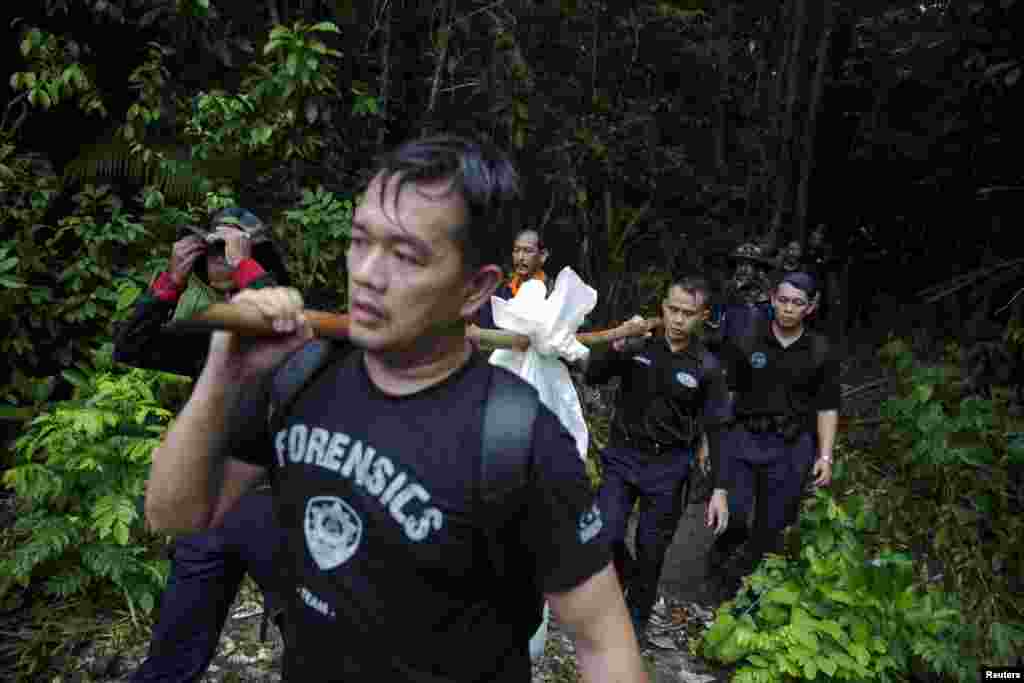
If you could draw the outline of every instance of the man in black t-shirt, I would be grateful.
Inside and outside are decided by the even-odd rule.
[[[745,556],[725,581],[723,598],[738,588],[740,575],[751,571],[764,554],[777,549],[781,531],[796,520],[801,496],[809,474],[818,486],[830,484],[832,456],[840,405],[839,362],[835,351],[823,336],[805,328],[805,319],[814,311],[818,288],[812,276],[800,271],[785,273],[772,292],[773,319],[753,326],[746,333],[727,339],[721,355],[735,400],[734,409],[737,425],[730,433],[723,451],[729,484],[728,517],[733,520],[728,529],[715,539],[709,557],[710,572],[723,568],[729,556],[750,537]],[[748,532],[746,524],[756,494],[757,502],[753,533]],[[712,505],[725,505],[725,500],[712,500]]]
[[[650,337],[639,344],[614,343],[612,352],[601,359],[594,358],[587,370],[587,382],[604,383],[618,375],[623,380],[616,403],[609,447],[602,453],[603,477],[599,501],[614,543],[615,561],[627,592],[626,599],[638,635],[643,639],[655,601],[664,558],[682,517],[682,489],[697,451],[705,437],[710,448],[712,464],[719,462],[719,432],[729,417],[729,402],[725,381],[719,361],[703,347],[695,333],[709,314],[709,288],[702,278],[686,278],[671,284],[663,301],[664,336]],[[631,562],[625,544],[627,520],[638,498],[641,504],[636,532],[636,559]],[[726,495],[725,485],[716,468],[713,498]]]
[[[503,591],[495,591],[496,571],[488,552],[494,519],[482,507],[480,477],[483,410],[495,369],[466,342],[465,325],[500,282],[501,245],[513,217],[508,208],[518,193],[515,169],[497,149],[457,138],[443,136],[407,143],[384,158],[354,214],[347,258],[351,351],[323,370],[269,433],[264,386],[269,372],[311,337],[297,292],[284,288],[241,293],[234,301],[258,309],[281,335],[277,339],[255,341],[222,332],[214,335],[206,365],[191,398],[154,455],[146,517],[157,530],[203,528],[222,499],[240,495],[251,482],[223,477],[223,454],[228,451],[275,472],[275,503],[289,542],[281,567],[295,591],[286,613],[285,681],[420,681],[425,682],[530,681],[527,641],[534,626],[521,621],[523,603],[539,605],[543,593],[559,621],[575,636],[579,668],[585,680],[646,681],[601,522],[602,518],[571,437],[548,409],[538,406],[525,485],[515,491],[518,513],[500,531],[506,554]]]

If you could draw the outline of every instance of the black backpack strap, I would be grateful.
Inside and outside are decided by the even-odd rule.
[[[540,402],[536,389],[513,374],[498,368],[492,368],[491,382],[485,406],[482,432],[481,475],[479,496],[486,521],[488,555],[498,579],[509,578],[510,572],[506,561],[505,546],[499,534],[515,512],[514,508],[520,499],[517,493],[527,484],[534,427]],[[540,625],[542,616],[538,605],[534,630]]]
[[[270,399],[268,413],[268,425],[271,434],[275,434],[283,425],[283,419],[288,413],[298,397],[332,361],[341,357],[352,346],[315,338],[290,355],[275,371],[270,382]]]
[[[351,345],[320,339],[316,339],[309,342],[289,356],[274,372],[270,380],[267,420],[269,433],[273,435],[283,427],[285,418],[301,393],[335,360],[339,359],[351,349]],[[278,621],[284,608],[273,601],[264,592],[264,605],[259,638],[265,642],[269,621]],[[283,636],[284,631],[279,622],[278,624]]]

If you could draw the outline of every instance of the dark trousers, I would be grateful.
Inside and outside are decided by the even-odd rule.
[[[741,544],[748,541],[746,550],[727,578],[735,588],[740,576],[751,572],[766,552],[777,552],[783,529],[796,521],[803,491],[815,458],[816,450],[814,434],[806,432],[789,444],[777,433],[753,434],[741,427],[736,427],[726,437],[722,450],[729,459],[729,480],[728,499],[730,523],[728,529],[714,540],[709,558],[709,572],[723,570],[723,565]],[[753,528],[748,530],[747,522],[756,499]]]
[[[665,556],[674,536],[683,512],[682,489],[687,478],[693,453],[692,449],[679,449],[656,456],[626,447],[609,447],[602,454],[603,478],[599,494],[599,504],[611,534],[616,568],[627,594],[627,603],[635,621],[646,622],[657,598],[657,589]],[[636,559],[630,558],[625,542],[628,520],[638,497],[640,505],[635,541]]]
[[[247,493],[224,518],[222,525],[217,529],[178,537],[174,544],[170,578],[161,602],[159,618],[154,628],[148,657],[130,679],[134,683],[180,683],[197,681],[206,670],[216,651],[223,626],[244,574],[248,572],[264,592],[266,610],[276,609],[282,601],[278,594],[274,555],[284,543],[284,537],[276,520],[270,490],[265,489]]]

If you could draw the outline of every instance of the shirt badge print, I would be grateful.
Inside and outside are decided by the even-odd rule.
[[[578,527],[580,542],[585,544],[594,538],[600,532],[603,527],[603,521],[601,513],[597,503],[594,503],[590,509],[583,513],[580,517]]]
[[[698,382],[696,378],[688,373],[681,371],[676,374],[677,381],[684,386],[692,389],[698,387]]]
[[[753,353],[750,358],[751,365],[755,368],[759,369],[765,367],[767,363],[767,358],[765,353],[757,351]]]
[[[316,565],[323,571],[334,569],[350,559],[359,548],[363,530],[363,522],[353,509],[342,499],[331,496],[317,496],[309,499],[306,510],[304,528],[307,547]]]

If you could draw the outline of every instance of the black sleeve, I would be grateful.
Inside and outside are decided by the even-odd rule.
[[[160,300],[147,289],[139,296],[131,316],[118,327],[114,336],[113,359],[117,362],[141,368],[156,370],[194,377],[199,374],[209,343],[209,335],[205,333],[172,335],[164,331],[163,327],[172,317],[177,303]]]
[[[723,436],[733,417],[732,404],[727,385],[724,371],[718,359],[707,352],[703,359],[704,391],[704,402],[702,416],[704,430],[707,435],[712,466],[712,476],[715,488],[728,488],[726,483],[728,469],[723,462],[724,452],[722,445]]]
[[[243,390],[239,400],[228,419],[227,455],[250,464],[271,468],[274,466],[274,438],[269,432],[269,374],[266,379],[254,382],[251,386]]]
[[[613,378],[622,374],[624,367],[624,353],[618,352],[610,348],[592,355],[585,373],[585,380],[587,384],[596,385],[605,384]]]
[[[575,588],[608,565],[611,555],[607,531],[583,462],[579,455],[574,439],[549,410],[541,405],[534,429],[532,452],[532,466],[524,503],[523,518],[519,528],[519,535],[524,547],[529,548],[540,589],[546,593],[560,593]]]
[[[840,409],[841,399],[841,387],[839,379],[841,367],[841,360],[834,347],[829,350],[821,369],[821,380],[814,404],[817,411],[821,412]]]
[[[205,332],[169,333],[163,326],[172,319],[177,303],[160,300],[148,289],[138,297],[132,315],[115,331],[113,360],[136,367],[195,377],[201,372],[209,345],[210,335]],[[270,273],[260,276],[247,287],[254,289],[272,286],[276,283]]]
[[[719,361],[726,385],[727,391],[736,392],[741,367],[742,363],[745,359],[742,352],[732,339],[726,338],[721,346],[719,354]]]

